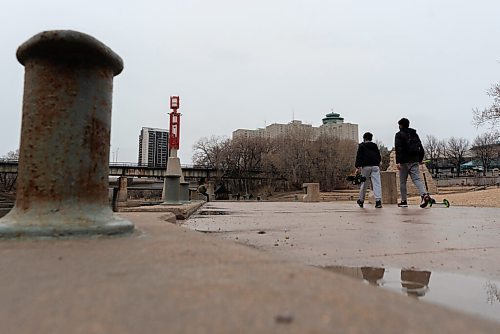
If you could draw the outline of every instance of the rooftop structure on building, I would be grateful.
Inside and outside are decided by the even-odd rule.
[[[141,130],[139,137],[139,146],[138,165],[144,166],[162,168],[166,168],[168,156],[168,130],[164,129],[144,127]]]
[[[328,124],[340,124],[344,122],[344,118],[340,117],[340,114],[332,112],[327,114],[326,113],[326,117],[322,119],[323,125]]]
[[[315,127],[310,124],[306,124],[299,120],[293,120],[286,124],[274,123],[269,125],[264,128],[259,128],[254,130],[248,129],[238,129],[232,132],[233,139],[246,138],[263,138],[272,139],[300,131],[306,131],[310,132],[313,139],[317,138],[320,136],[325,136],[343,139],[349,139],[358,142],[359,138],[358,131],[358,124],[348,123],[344,123],[344,118],[340,117],[340,114],[331,112],[322,119],[323,124],[318,127]]]

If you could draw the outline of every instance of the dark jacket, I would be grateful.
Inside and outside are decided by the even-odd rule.
[[[367,141],[359,144],[356,157],[355,167],[374,166],[379,166],[381,161],[381,157],[380,152],[377,145],[371,141]]]
[[[409,128],[404,128],[395,134],[395,140],[396,163],[405,163],[422,162],[424,157],[424,149],[421,142],[419,137],[415,129]],[[419,152],[410,153],[408,147],[408,140],[409,136],[415,136],[418,141],[420,147]]]

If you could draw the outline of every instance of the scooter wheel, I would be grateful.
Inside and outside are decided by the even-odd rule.
[[[443,203],[447,208],[450,207],[450,204],[448,200],[447,199],[443,199]]]

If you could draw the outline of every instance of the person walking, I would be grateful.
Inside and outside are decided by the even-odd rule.
[[[409,127],[410,122],[407,118],[403,118],[398,121],[399,129],[395,136],[395,147],[397,168],[399,171],[400,184],[401,202],[397,204],[400,207],[408,207],[407,198],[407,180],[408,174],[417,188],[421,197],[420,207],[425,208],[431,199],[420,177],[419,165],[423,163],[424,153],[424,149],[416,130]]]
[[[381,155],[378,146],[372,142],[373,134],[367,131],[363,136],[363,142],[359,144],[356,156],[355,166],[360,174],[367,179],[363,182],[362,182],[360,186],[359,198],[356,203],[362,208],[363,208],[366,191],[368,184],[368,180],[369,178],[375,195],[375,208],[382,208],[381,180],[380,179],[380,170],[379,166],[381,161]]]
[[[206,181],[204,177],[201,177],[198,183],[199,185],[197,190],[198,192],[206,197],[206,202],[209,202],[209,195],[207,192],[207,190]]]

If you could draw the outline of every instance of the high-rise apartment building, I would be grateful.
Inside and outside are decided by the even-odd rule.
[[[344,123],[344,118],[340,117],[340,115],[332,112],[326,115],[326,117],[322,119],[322,125],[318,127],[314,127],[309,124],[305,124],[298,120],[294,120],[286,124],[275,123],[267,126],[266,127],[253,130],[245,129],[238,129],[232,132],[233,139],[244,138],[262,138],[273,139],[283,135],[286,135],[300,131],[311,134],[311,138],[316,138],[322,135],[342,139],[349,139],[358,142],[358,124]]]
[[[168,156],[168,130],[165,129],[142,127],[139,137],[139,149],[138,164],[144,166],[162,168],[166,168]]]

